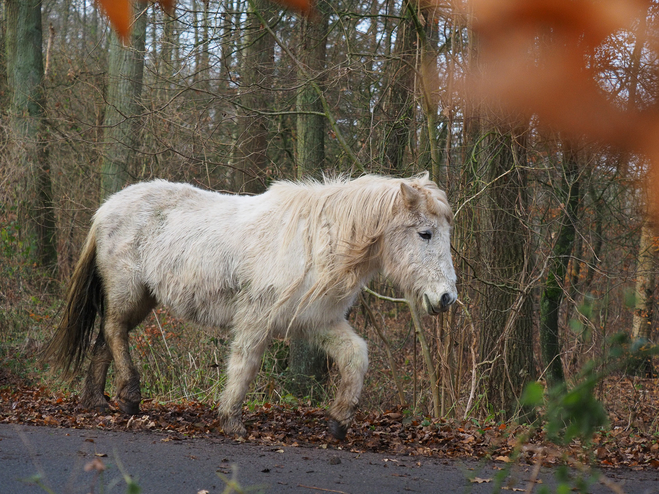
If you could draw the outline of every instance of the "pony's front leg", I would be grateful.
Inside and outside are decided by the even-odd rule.
[[[108,368],[112,360],[112,355],[109,348],[106,343],[102,329],[97,338],[93,348],[90,366],[84,383],[83,392],[81,400],[81,404],[84,408],[91,409],[101,412],[106,411],[109,406],[104,393]]]
[[[358,401],[362,390],[364,377],[368,366],[368,355],[366,342],[356,334],[347,321],[343,320],[313,336],[313,341],[326,351],[329,356],[336,362],[341,376],[341,380],[335,400],[329,409],[330,421],[330,431],[335,438],[344,440],[349,425],[353,418]]]
[[[244,324],[235,328],[235,335],[231,347],[231,351],[227,369],[227,380],[219,401],[218,412],[221,426],[225,434],[245,436],[246,430],[241,419],[242,404],[251,383],[259,370],[263,354],[270,339],[265,335],[253,330],[258,325],[250,325]]]

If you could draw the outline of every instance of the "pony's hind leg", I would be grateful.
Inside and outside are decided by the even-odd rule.
[[[269,342],[268,337],[253,330],[257,325],[243,324],[235,329],[235,334],[231,349],[227,370],[227,379],[221,395],[218,411],[221,426],[225,434],[245,436],[246,431],[241,418],[242,404],[251,383],[259,370],[263,354]]]
[[[130,309],[125,309],[120,312],[110,299],[106,311],[103,332],[114,363],[116,398],[118,406],[124,413],[132,415],[139,413],[139,407],[141,400],[140,380],[139,373],[132,360],[129,351],[129,331],[136,327],[156,305],[156,300],[151,296],[145,293]]]
[[[112,355],[101,330],[93,347],[91,361],[87,375],[85,379],[81,401],[81,405],[85,408],[103,412],[109,407],[104,392],[108,368],[112,360]]]
[[[312,341],[324,349],[337,365],[340,373],[341,379],[335,400],[329,409],[330,423],[330,431],[335,438],[344,439],[355,412],[356,407],[362,390],[364,377],[368,366],[368,356],[366,342],[354,332],[353,328],[344,320],[312,336]]]

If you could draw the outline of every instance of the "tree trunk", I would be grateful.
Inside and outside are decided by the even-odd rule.
[[[240,192],[259,193],[265,189],[269,178],[267,149],[268,145],[268,118],[260,113],[270,108],[272,97],[271,92],[266,90],[272,85],[272,76],[274,60],[274,40],[263,26],[256,13],[257,11],[270,25],[273,21],[275,9],[269,0],[254,0],[248,13],[246,40],[241,67],[241,78],[240,99],[242,107],[239,112],[239,127],[236,157],[235,189]]]
[[[104,128],[104,142],[101,169],[101,200],[120,190],[131,181],[130,169],[140,142],[140,119],[146,32],[146,15],[139,15],[134,23],[129,47],[125,47],[113,32],[111,36],[107,93],[107,105],[103,124]],[[136,12],[140,12],[146,8],[146,2],[137,2],[135,6]]]
[[[26,206],[28,233],[35,242],[35,257],[41,266],[55,270],[57,265],[56,237],[56,225],[52,199],[52,190],[49,161],[44,138],[43,114],[45,100],[43,90],[44,69],[42,55],[42,36],[41,1],[29,1],[7,0],[6,4],[7,26],[8,35],[15,38],[6,40],[8,77],[11,93],[10,115],[12,132],[15,142],[16,160],[24,171],[27,178],[23,197],[19,198]]]
[[[485,314],[480,337],[480,361],[489,361],[489,377],[486,390],[488,401],[495,411],[503,411],[508,418],[518,410],[518,401],[524,385],[534,377],[532,329],[532,301],[529,295],[527,283],[530,263],[528,259],[529,232],[523,222],[527,208],[526,175],[524,168],[526,161],[523,135],[519,133],[505,133],[495,130],[482,142],[489,162],[489,181],[493,181],[488,191],[490,236],[487,256],[488,282],[485,288]]]
[[[552,258],[549,265],[549,270],[541,298],[540,329],[540,339],[543,361],[546,371],[547,382],[550,387],[563,383],[564,379],[564,374],[561,356],[561,344],[559,336],[559,314],[561,302],[563,298],[563,287],[568,264],[575,240],[576,230],[575,225],[577,210],[580,198],[578,176],[579,172],[576,154],[569,146],[564,146],[563,161],[564,179],[560,193],[559,202],[565,206],[561,215],[558,233],[552,252]]]
[[[653,229],[648,219],[642,226],[636,272],[635,299],[635,307],[632,328],[632,339],[640,345],[650,342],[652,330],[655,277],[655,271],[656,247],[654,243]],[[649,357],[634,362],[630,371],[634,374],[652,377],[653,373],[652,361]]]
[[[304,75],[298,70],[298,82],[300,89],[297,96],[296,105],[298,113],[297,118],[297,143],[296,176],[300,178],[306,175],[312,174],[323,168],[325,156],[325,116],[305,113],[306,112],[324,112],[322,103],[316,92]],[[326,41],[329,18],[329,6],[325,0],[320,0],[316,5],[317,17],[313,19],[307,18],[300,18],[300,36],[298,54],[298,59],[308,76],[314,79],[319,86],[323,88],[326,52]]]
[[[305,114],[304,112],[323,112],[323,106],[316,92],[302,72],[298,70],[298,82],[300,89],[297,96],[296,107],[298,112],[297,121],[296,178],[312,175],[322,168],[325,160],[325,116],[321,115]],[[326,41],[329,19],[329,6],[325,0],[316,3],[317,18],[311,19],[304,18],[300,20],[300,36],[297,56],[307,75],[323,88],[323,78],[322,74],[325,69]],[[309,396],[314,385],[326,381],[328,374],[328,358],[323,350],[312,345],[305,339],[293,338],[290,343],[289,370],[289,386],[292,393],[298,396]]]
[[[162,13],[163,24],[162,37],[160,42],[161,46],[161,55],[159,58],[155,49],[154,50],[154,56],[160,76],[165,79],[161,84],[165,89],[166,94],[171,84],[171,77],[174,72],[173,61],[174,46],[178,41],[175,37],[176,12],[169,13],[164,11]],[[154,40],[154,44],[153,48],[157,47],[157,41]],[[157,29],[154,24],[154,31]]]
[[[427,147],[427,152],[420,153],[418,161],[422,164],[422,169],[430,171],[431,177],[436,183],[441,183],[440,175],[439,136],[437,129],[437,123],[440,83],[437,65],[438,61],[439,37],[439,24],[440,8],[438,4],[431,2],[421,6],[418,13],[419,24],[417,26],[417,31],[422,39],[421,56],[421,65],[420,69],[421,77],[419,84],[423,97],[423,109],[426,117]]]
[[[198,87],[209,90],[210,86],[210,69],[209,46],[210,10],[209,0],[203,0],[203,8],[204,8],[202,20],[202,33],[201,46],[197,48],[200,52],[199,66],[196,68],[197,72],[197,76],[200,83]]]
[[[646,218],[642,228],[637,263],[635,295],[635,306],[632,329],[632,337],[637,345],[642,345],[650,341],[652,329],[655,276],[654,274],[656,251],[654,244],[653,229],[650,220]],[[638,102],[637,104],[641,55],[646,39],[647,19],[644,14],[640,19],[636,35],[636,40],[632,54],[632,63],[630,69],[628,111],[638,111]],[[632,363],[630,371],[634,374],[652,377],[653,371],[652,359],[648,357]]]
[[[291,338],[290,343],[288,370],[288,387],[290,392],[295,396],[303,398],[313,395],[312,391],[314,386],[323,384],[327,381],[329,373],[328,357],[322,349],[310,344],[307,340],[299,338]]]
[[[220,54],[218,91],[225,91],[229,86],[229,81],[231,77],[233,58],[232,54],[234,50],[233,35],[233,31],[231,23],[231,12],[233,3],[232,0],[222,0],[224,12],[222,13],[221,28]]]
[[[384,163],[394,173],[403,171],[405,153],[410,137],[410,129],[414,113],[415,97],[414,83],[416,60],[416,47],[417,37],[416,30],[408,4],[412,0],[404,0],[401,9],[401,15],[402,19],[398,30],[392,58],[387,67],[387,86],[383,111],[387,120],[384,141]]]
[[[7,55],[10,49],[7,45],[8,41],[8,27],[6,21],[6,5],[0,3],[0,19],[6,22],[0,22],[0,109],[5,110],[10,106],[8,81],[9,83],[7,60]],[[1,137],[0,140],[0,146],[4,147],[6,146],[5,137]],[[15,38],[11,41],[14,43],[12,49],[13,52],[15,45]]]

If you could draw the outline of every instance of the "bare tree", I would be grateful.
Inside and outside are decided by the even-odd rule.
[[[236,146],[237,155],[235,181],[235,190],[250,193],[262,192],[267,184],[269,120],[263,113],[271,108],[272,94],[266,89],[271,88],[274,57],[274,40],[264,27],[261,20],[269,24],[273,23],[275,16],[275,10],[270,0],[254,0],[250,5],[245,35],[245,43],[241,65],[240,101],[238,135]]]
[[[411,0],[403,0],[401,11],[401,19],[391,59],[387,66],[386,90],[383,110],[387,118],[386,129],[382,144],[384,152],[384,157],[389,168],[395,171],[403,170],[405,153],[408,148],[412,122],[415,111],[415,77],[417,42],[417,33],[413,17],[415,13]]]
[[[566,144],[561,154],[562,158],[561,174],[558,180],[561,186],[557,191],[560,210],[556,238],[551,251],[552,257],[540,301],[540,339],[543,362],[547,372],[547,381],[550,386],[561,384],[564,380],[564,372],[561,357],[561,341],[559,335],[559,312],[564,293],[565,280],[567,268],[575,242],[577,209],[580,199],[580,193],[579,170],[577,154],[572,146]]]
[[[488,401],[495,411],[503,411],[508,416],[512,416],[518,409],[518,401],[524,385],[535,377],[533,357],[533,304],[529,293],[532,260],[530,256],[530,233],[525,222],[528,199],[526,169],[527,152],[524,129],[503,130],[506,127],[490,129],[482,142],[483,148],[481,156],[485,161],[490,184],[487,191],[488,225],[486,257],[487,280],[484,289],[485,312],[481,327],[479,354],[482,362],[486,362],[489,375],[486,388]]]
[[[325,158],[325,136],[326,130],[324,109],[316,88],[324,90],[326,48],[329,20],[329,3],[325,0],[320,0],[316,5],[317,16],[313,19],[305,18],[299,20],[299,42],[297,56],[301,66],[297,71],[299,89],[296,100],[297,121],[296,166],[297,178],[313,175],[324,168]],[[294,338],[290,343],[289,370],[292,390],[299,396],[308,396],[314,384],[324,382],[328,375],[328,357],[323,350],[312,345],[302,338]]]
[[[130,172],[131,164],[137,153],[140,142],[139,131],[140,127],[141,99],[143,83],[146,29],[146,2],[137,2],[135,6],[136,18],[134,23],[129,46],[124,46],[115,34],[111,35],[108,75],[107,102],[104,119],[103,154],[101,166],[101,199],[119,190],[131,181]]]
[[[7,30],[6,56],[9,87],[11,94],[10,114],[15,156],[25,176],[24,189],[19,200],[25,204],[26,220],[29,235],[34,239],[36,250],[36,257],[41,265],[54,270],[57,264],[55,215],[53,210],[50,168],[45,138],[44,119],[45,98],[43,91],[44,68],[43,66],[41,1],[26,2],[22,1],[8,0],[6,4]]]

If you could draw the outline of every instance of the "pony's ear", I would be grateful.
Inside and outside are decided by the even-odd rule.
[[[430,178],[430,174],[428,171],[424,171],[415,177],[422,183],[423,187],[432,190],[439,190],[439,188],[437,184],[431,179]]]
[[[422,199],[422,194],[418,191],[412,187],[403,182],[402,181],[400,188],[404,204],[411,210],[417,209]]]

